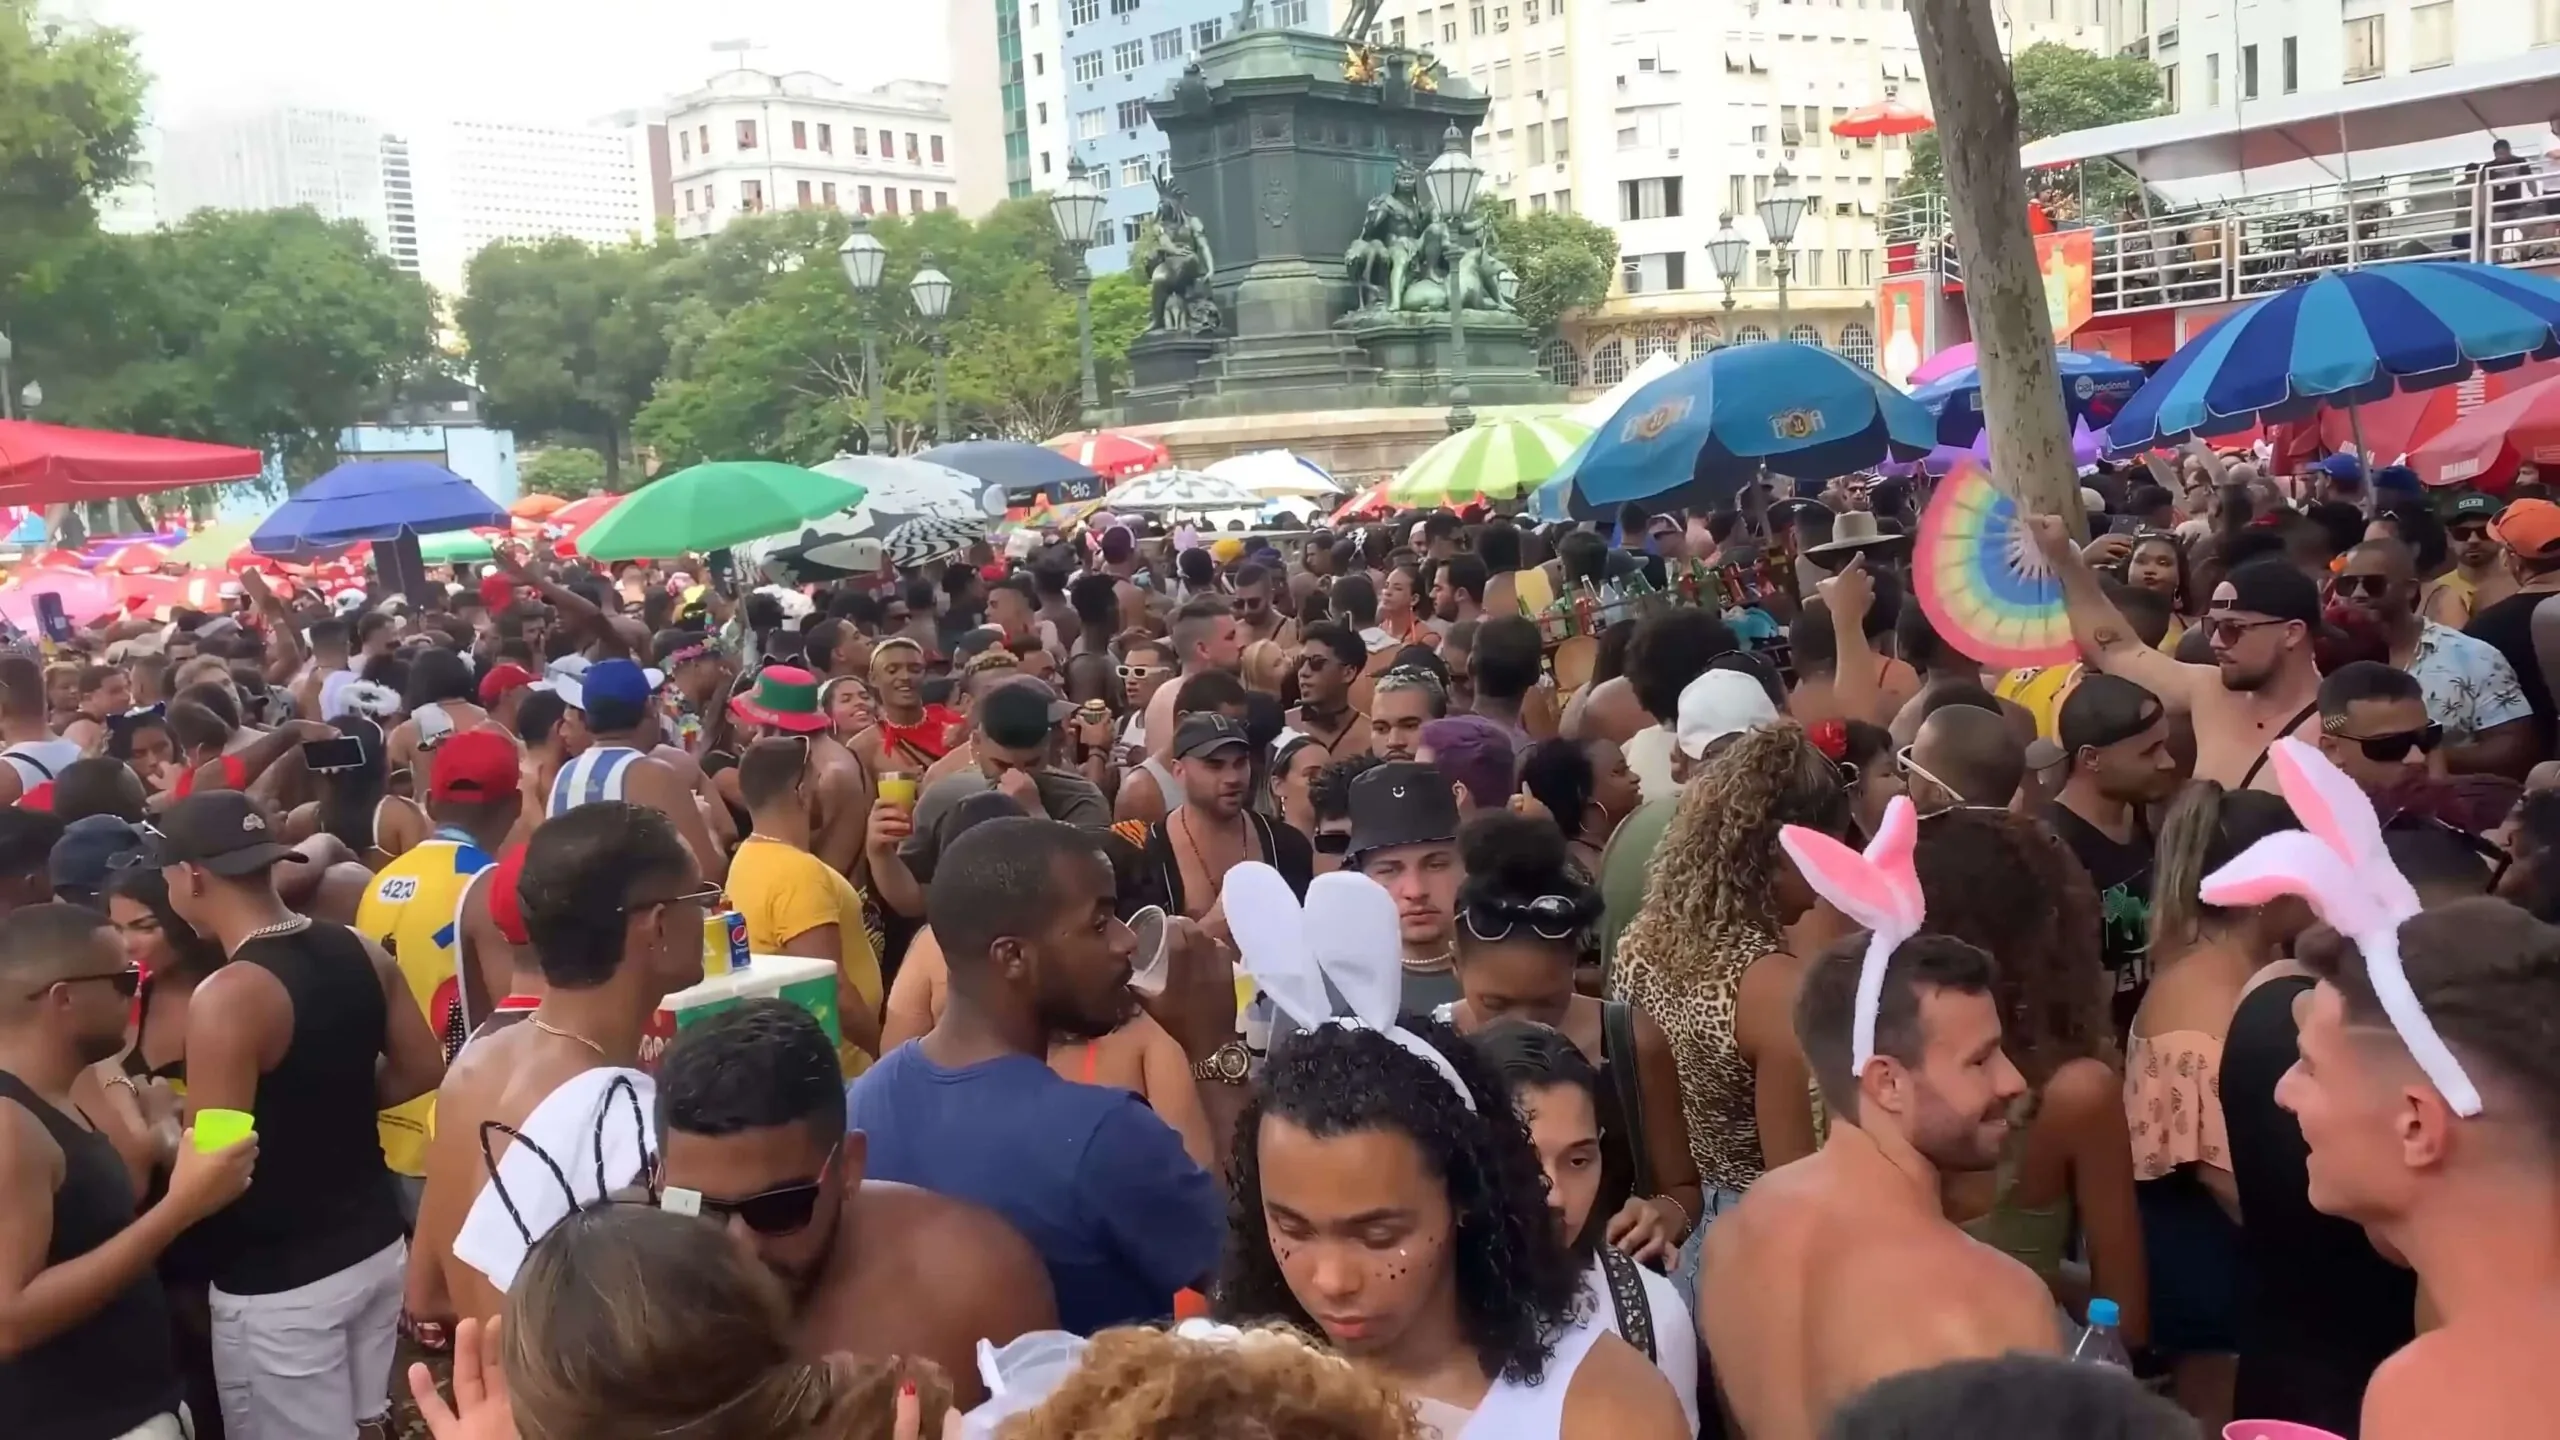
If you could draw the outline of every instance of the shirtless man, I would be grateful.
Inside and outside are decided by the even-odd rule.
[[[1851,1073],[1853,1018],[1866,937],[1862,932],[1825,953],[1803,976],[1794,1028],[1833,1119],[1822,1150],[1763,1176],[1705,1235],[1700,1286],[1701,1332],[1740,1432],[1756,1440],[1813,1440],[1841,1403],[1887,1376],[2018,1350],[2059,1350],[2055,1309],[2045,1285],[2021,1263],[1971,1238],[1945,1218],[1940,1186],[1945,1173],[1993,1170],[2023,1078],[2003,1053],[1990,958],[1952,937],[1923,934],[1900,944],[1887,964],[1870,1062]]]
[[[1271,571],[1258,562],[1247,561],[1235,569],[1232,578],[1232,599],[1244,645],[1264,640],[1274,641],[1285,648],[1297,643],[1298,630],[1296,622],[1280,613],[1274,602],[1274,578]]]
[[[961,716],[947,706],[926,706],[919,691],[926,660],[924,648],[910,637],[900,634],[881,638],[870,657],[871,679],[877,694],[878,720],[871,728],[854,737],[849,748],[871,778],[896,771],[920,780],[925,771],[950,752]]]
[[[2550,1434],[2560,1407],[2560,1372],[2549,1363],[2560,1339],[2560,1166],[2551,1137],[2560,1131],[2560,1068],[2548,1041],[2549,1016],[2560,1010],[2560,932],[2503,900],[2471,897],[2428,909],[2399,927],[2405,971],[2418,1002],[2482,1103],[2479,1114],[2463,1118],[2419,1065],[2380,1008],[2364,963],[2353,945],[2306,957],[2323,980],[2300,1004],[2300,1059],[2280,1081],[2275,1098],[2298,1119],[2308,1151],[2309,1200],[2318,1210],[2362,1224],[2385,1253],[2405,1257],[2440,1322],[2378,1367],[2365,1389],[2360,1433],[2368,1440],[2515,1440]]]
[[[601,660],[553,683],[568,707],[563,726],[569,762],[558,772],[543,809],[553,819],[590,802],[625,801],[660,811],[671,818],[705,874],[715,880],[726,873],[726,853],[703,806],[694,802],[701,788],[699,765],[663,742],[656,689],[640,666],[626,659]]]
[[[2200,622],[2209,632],[2214,665],[2186,665],[2144,643],[2110,600],[2058,517],[2037,517],[2033,521],[2040,546],[2060,578],[2074,633],[2085,658],[2101,670],[2130,680],[2160,697],[2171,715],[2191,715],[2197,748],[2193,775],[2234,788],[2277,789],[2273,767],[2264,762],[2272,742],[2287,735],[2316,741],[2319,727],[2314,633],[2322,622],[2318,586],[2289,563],[2250,563],[2230,572],[2214,590],[2210,611]]]
[[[912,1186],[864,1179],[865,1136],[847,1132],[843,1083],[834,1047],[809,1013],[780,999],[752,999],[685,1031],[664,1055],[656,1095],[666,1201],[721,1223],[781,1281],[793,1300],[800,1352],[812,1359],[841,1351],[862,1357],[921,1356],[941,1364],[965,1407],[986,1399],[974,1358],[980,1340],[997,1345],[1058,1324],[1049,1276],[1039,1254],[995,1212]]]
[[[503,1297],[486,1275],[453,1254],[455,1238],[490,1176],[480,1140],[483,1123],[492,1120],[519,1127],[553,1091],[588,1069],[638,1066],[642,1031],[666,994],[702,978],[702,916],[718,890],[705,884],[689,850],[664,816],[634,804],[599,800],[542,825],[526,852],[517,900],[547,990],[526,1023],[507,1026],[463,1048],[441,1085],[405,1288],[405,1309],[414,1319],[440,1321],[499,1314]],[[507,1141],[492,1131],[491,1150],[502,1157]]]
[[[1169,630],[1174,653],[1184,680],[1215,669],[1233,675],[1240,672],[1244,639],[1232,606],[1222,597],[1212,595],[1188,601],[1176,612]],[[1169,753],[1175,727],[1174,702],[1181,686],[1170,683],[1159,690],[1145,711],[1145,729],[1152,757],[1161,759]]]
[[[1370,740],[1368,717],[1350,705],[1350,690],[1368,660],[1365,644],[1353,633],[1337,625],[1326,623],[1308,627],[1298,661],[1300,705],[1286,714],[1287,726],[1314,739],[1333,760],[1369,752]]]
[[[818,676],[797,667],[775,665],[760,670],[753,690],[730,700],[731,713],[752,739],[780,735],[805,736],[809,747],[810,795],[815,807],[808,849],[836,871],[861,882],[865,830],[873,792],[871,781],[851,750],[836,740],[817,702]],[[736,792],[737,771],[723,771],[721,789],[725,797]]]

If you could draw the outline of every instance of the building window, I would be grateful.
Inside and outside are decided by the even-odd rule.
[[[1876,347],[1872,331],[1862,322],[1852,321],[1842,325],[1838,349],[1842,357],[1855,365],[1872,370],[1877,360]]]
[[[1045,76],[1045,52],[1035,52],[1032,56],[1032,72],[1034,76]]]
[[[920,163],[919,138],[917,132],[908,132],[904,134],[905,146],[905,158],[911,164]]]
[[[1486,32],[1486,6],[1480,3],[1469,6],[1469,32],[1471,36],[1483,36]]]
[[[710,136],[710,127],[706,122],[698,126],[697,147],[701,155],[707,159],[711,155]]]
[[[2383,73],[2385,64],[2384,17],[2379,14],[2345,21],[2343,28],[2343,78],[2350,81],[2377,77]]]
[[[1457,25],[1453,22],[1444,22],[1441,26],[1441,40],[1443,44],[1454,44],[1457,39]]]
[[[742,151],[754,150],[757,146],[757,135],[756,122],[752,120],[738,120],[736,124],[736,138],[737,148]]]
[[[2240,99],[2244,101],[2256,100],[2259,96],[2258,45],[2251,44],[2242,47],[2240,65]]]
[[[1177,60],[1185,53],[1182,29],[1178,27],[1150,36],[1150,49],[1153,59],[1159,62]]]
[[[702,196],[703,208],[705,212],[716,212],[717,208],[716,195],[716,183],[706,183],[702,189]]]
[[[821,153],[833,154],[833,143],[832,124],[821,121],[816,127],[818,148]]]
[[[1623,181],[1619,183],[1620,219],[1631,220],[1680,217],[1682,213],[1682,177],[1672,176]]]
[[[1539,124],[1531,124],[1526,131],[1526,138],[1528,150],[1528,162],[1532,165],[1546,163],[1546,134],[1544,126]]]
[[[796,196],[799,207],[808,208],[813,202],[813,182],[805,179],[796,182]]]
[[[832,182],[821,182],[821,203],[829,209],[838,208],[838,193],[836,184]]]
[[[1133,130],[1144,127],[1148,122],[1148,102],[1142,99],[1120,101],[1117,110],[1118,129]]]
[[[857,186],[857,207],[860,213],[867,216],[874,213],[874,202],[872,186],[867,185]]]
[[[1797,323],[1788,333],[1788,339],[1794,342],[1816,348],[1826,348],[1820,331],[1808,323]]]
[[[895,155],[894,134],[886,129],[878,130],[879,147],[879,156],[884,160],[894,159]]]
[[[694,212],[696,208],[696,193],[693,187],[686,187],[683,193],[685,211],[689,214]]]
[[[1110,0],[1109,10],[1113,15],[1124,15],[1134,13],[1140,9],[1140,0]]]
[[[692,154],[691,131],[679,131],[679,143],[680,159],[690,160]]]
[[[1069,26],[1093,23],[1098,20],[1100,13],[1100,0],[1069,0]]]
[[[1822,251],[1817,248],[1810,248],[1804,251],[1804,267],[1799,278],[1802,283],[1808,286],[1818,286],[1822,285]]]
[[[1107,130],[1107,112],[1099,107],[1088,110],[1077,112],[1074,123],[1074,133],[1078,140],[1091,140],[1100,138]]]
[[[1593,349],[1590,359],[1589,380],[1591,384],[1603,387],[1615,385],[1626,378],[1627,364],[1624,344],[1620,339],[1613,337],[1603,341]]]
[[[887,214],[894,216],[900,214],[899,193],[895,187],[884,187],[883,191],[885,210]]]
[[[1718,332],[1711,323],[1694,328],[1689,335],[1687,358],[1691,360],[1700,359],[1717,347],[1719,340]]]
[[[1146,185],[1150,179],[1146,161],[1142,159],[1123,160],[1120,167],[1120,184],[1124,187],[1136,187]]]
[[[1204,48],[1217,42],[1223,35],[1224,19],[1212,19],[1194,23],[1191,27],[1192,42],[1195,49]]]
[[[1756,324],[1744,324],[1735,331],[1733,343],[1738,345],[1764,342],[1770,338],[1767,332]]]
[[[1767,288],[1774,286],[1774,274],[1771,251],[1765,247],[1754,250],[1752,272],[1754,287]]]
[[[758,213],[764,209],[764,199],[761,181],[749,180],[741,182],[741,210],[748,213]]]
[[[2181,66],[2173,62],[2159,66],[2163,102],[2166,108],[2173,112],[2182,108]]]
[[[1569,340],[1560,336],[1550,338],[1540,349],[1539,360],[1540,371],[1553,383],[1570,387],[1583,384],[1583,367],[1581,358]]]
[[[2560,0],[2536,0],[2535,8],[2536,20],[2532,43],[2536,45],[2546,45],[2560,42]]]
[[[1679,290],[1686,288],[1685,264],[1687,257],[1684,251],[1665,252],[1661,257],[1664,289]]]
[[[2204,87],[2203,104],[2205,108],[2219,108],[2221,101],[2221,58],[2218,52],[2206,54],[2204,62]]]
[[[2454,5],[2448,0],[2436,0],[2432,3],[2413,6],[2409,13],[2410,69],[2416,70],[2448,65],[2453,61],[2455,34]]]
[[[1270,11],[1273,25],[1283,28],[1304,26],[1308,23],[1310,11],[1309,0],[1276,0]],[[1399,19],[1396,23],[1399,29],[1402,23]]]
[[[1570,159],[1569,133],[1566,120],[1558,119],[1550,122],[1551,151],[1554,161],[1561,162]]]
[[[1875,254],[1871,249],[1859,252],[1860,284],[1871,287],[1875,282],[1874,270],[1875,266]]]
[[[2282,93],[2289,94],[2296,93],[2299,85],[2298,38],[2287,36],[2281,41],[2280,62]]]
[[[1052,167],[1050,153],[1044,150],[1039,155],[1041,172],[1045,175],[1051,172]]]
[[[947,192],[936,190],[934,194],[934,209],[939,210],[948,210],[950,206]]]
[[[1129,41],[1116,44],[1112,47],[1111,56],[1112,67],[1116,73],[1127,73],[1142,67],[1145,62],[1145,44],[1139,41]]]
[[[1135,244],[1141,235],[1142,221],[1135,216],[1121,220],[1120,230],[1121,244]]]
[[[794,150],[807,150],[807,131],[806,122],[796,120],[791,123],[792,142]]]
[[[858,156],[869,156],[869,130],[857,126],[850,132],[853,143],[854,153]]]

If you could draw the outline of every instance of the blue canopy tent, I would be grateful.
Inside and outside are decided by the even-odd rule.
[[[471,483],[442,466],[422,461],[361,461],[340,464],[283,503],[252,532],[249,548],[262,555],[296,559],[366,541],[377,544],[376,567],[385,579],[413,592],[425,581],[417,539],[421,535],[509,525],[507,510]]]

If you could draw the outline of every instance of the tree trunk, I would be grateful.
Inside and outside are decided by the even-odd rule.
[[[1935,113],[1946,190],[1979,366],[1983,407],[1997,483],[2033,512],[2063,515],[2079,534],[2085,525],[2041,274],[2028,221],[2014,85],[2000,48],[1990,0],[1921,0],[1909,7]]]
[[[617,494],[622,492],[621,476],[622,426],[618,420],[608,416],[602,436],[603,488],[607,494]]]

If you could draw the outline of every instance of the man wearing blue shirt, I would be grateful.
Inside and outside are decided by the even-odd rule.
[[[1050,1273],[1061,1325],[1079,1334],[1170,1315],[1175,1291],[1203,1284],[1214,1269],[1226,1224],[1214,1180],[1187,1156],[1176,1133],[1127,1090],[1071,1083],[1049,1068],[1049,1045],[1099,1038],[1131,1015],[1132,935],[1115,917],[1115,877],[1094,833],[1044,819],[1005,817],[975,826],[950,844],[938,862],[927,896],[928,919],[948,963],[950,993],[934,1030],[890,1053],[850,1087],[847,1126],[867,1137],[870,1175],[981,1204],[1004,1216],[1041,1255]]]

